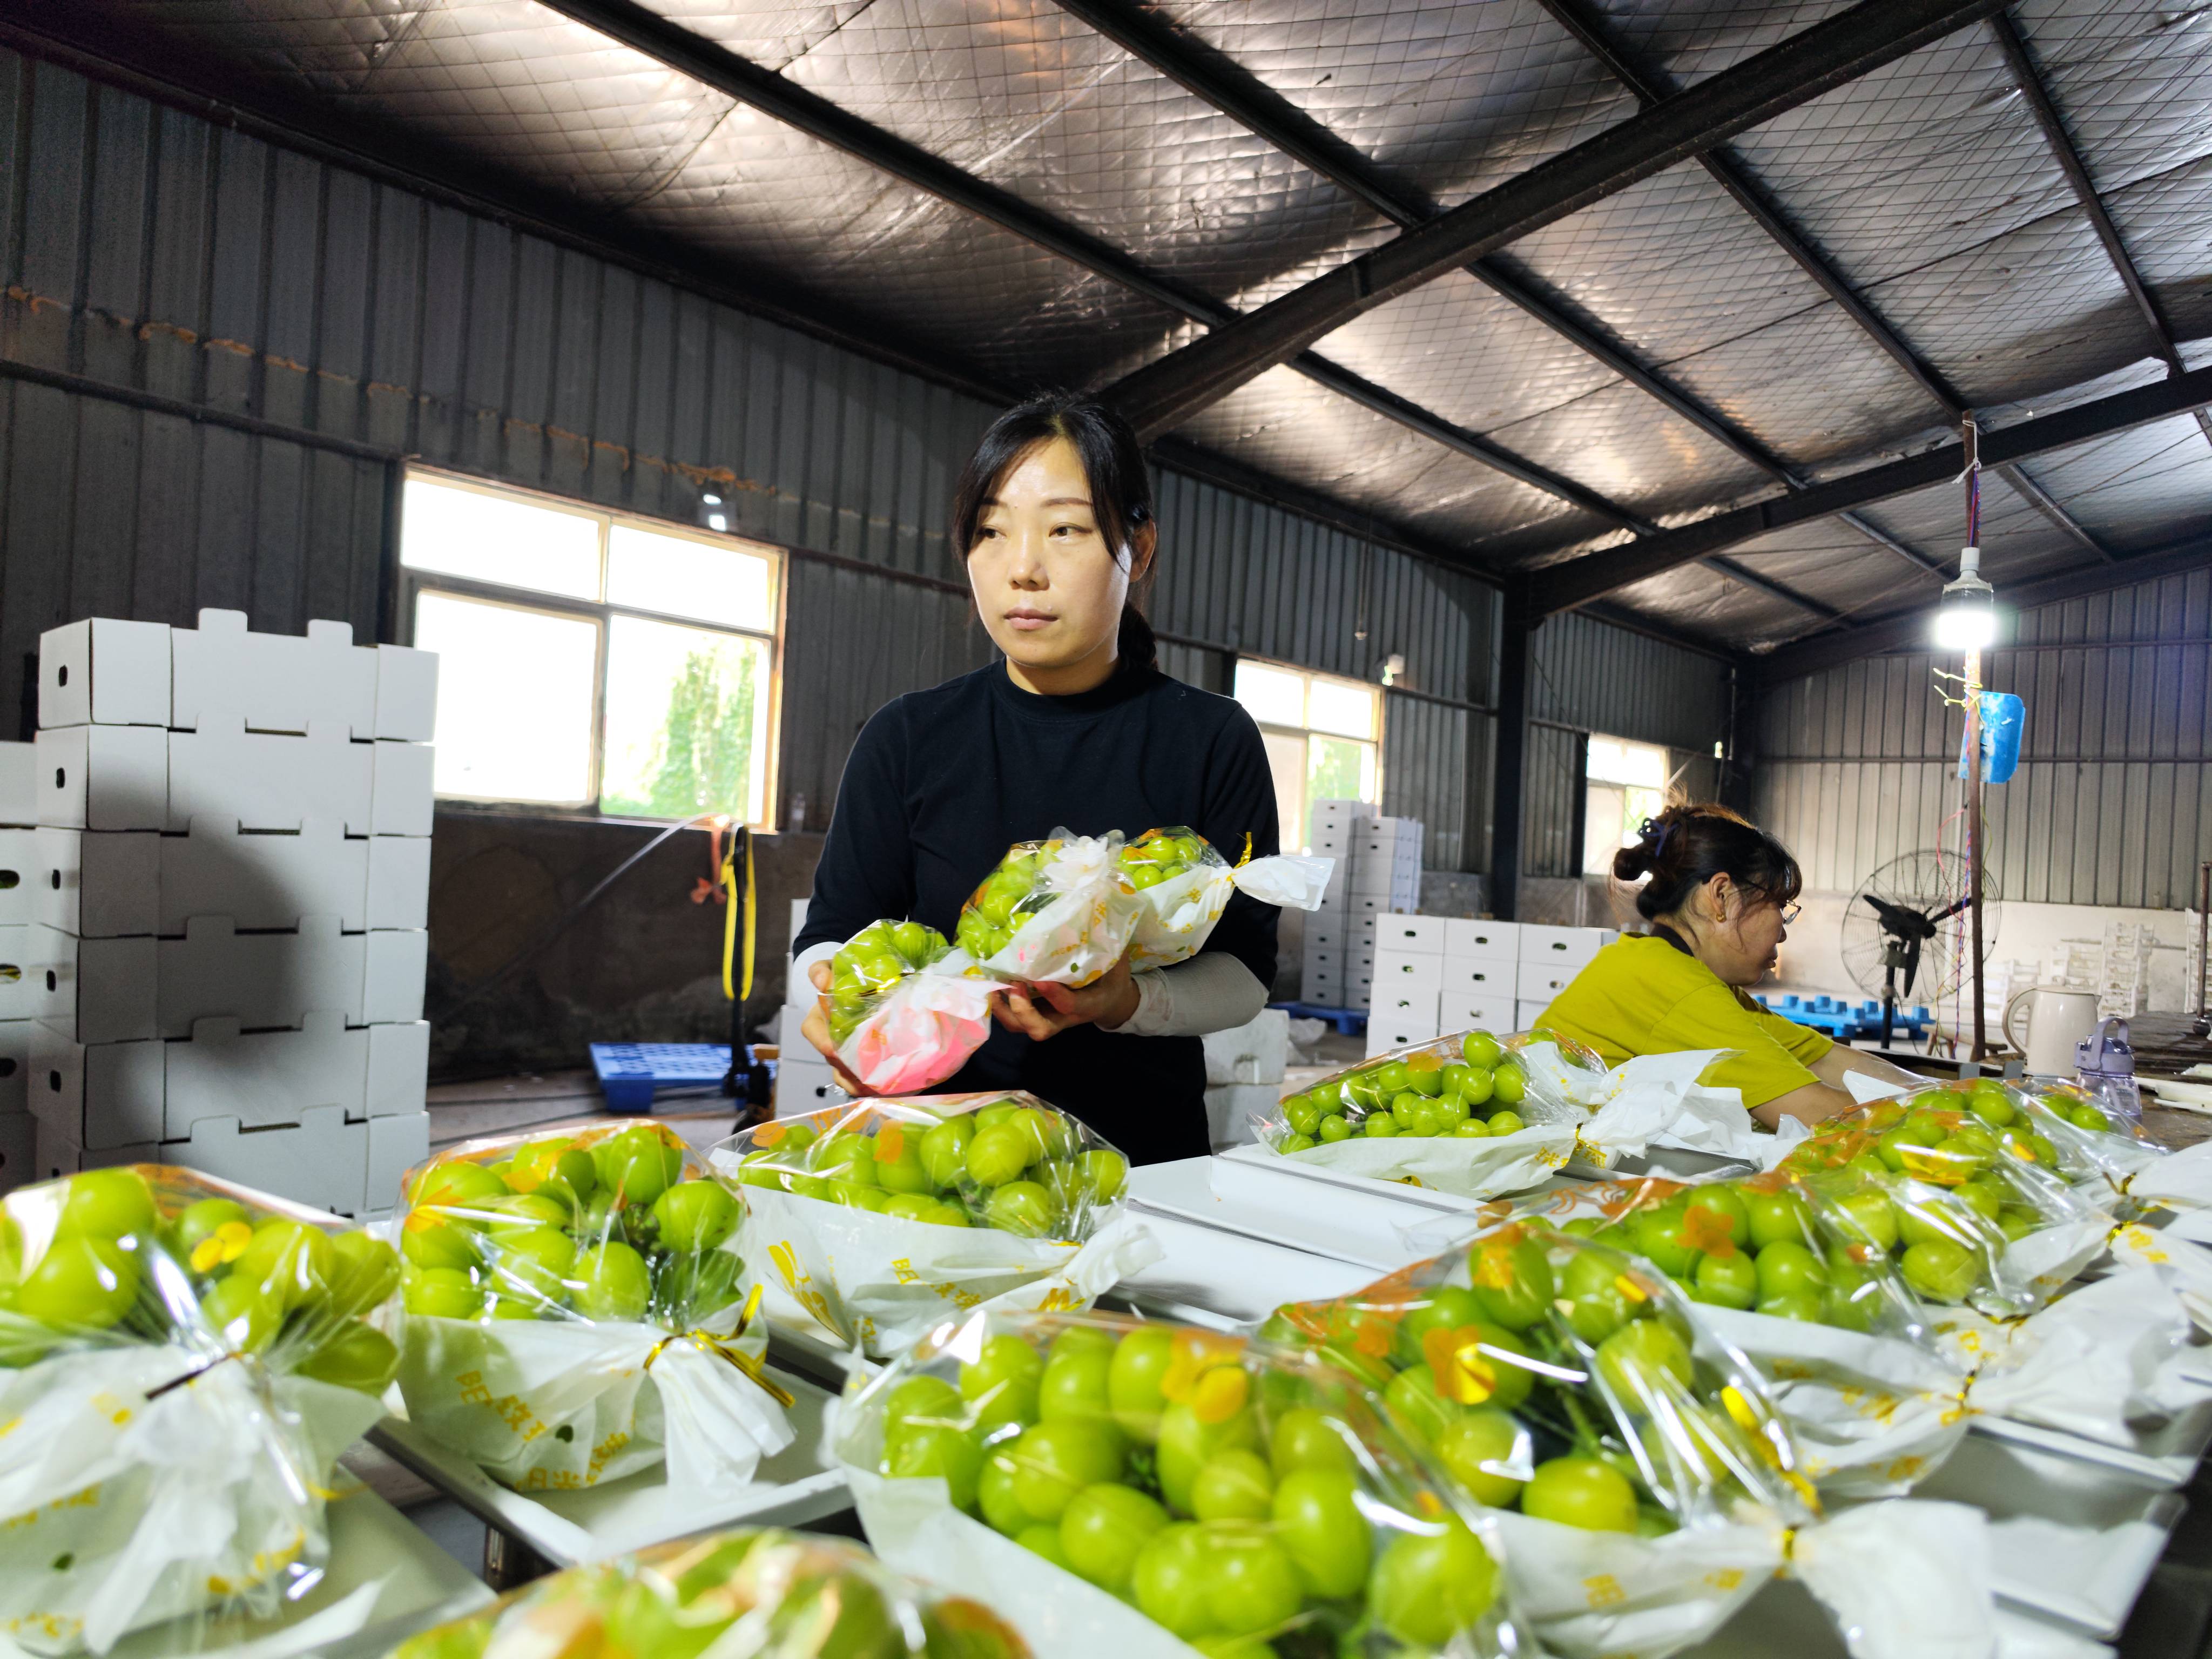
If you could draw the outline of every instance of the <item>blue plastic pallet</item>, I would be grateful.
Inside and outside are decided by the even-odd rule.
[[[1878,1037],[1881,1030],[1881,1004],[1875,1000],[1863,1001],[1855,1006],[1826,995],[1808,1000],[1794,994],[1774,1000],[1761,995],[1759,1005],[1794,1022],[1818,1030],[1837,1041]],[[1932,1018],[1926,1006],[1916,1006],[1909,1011],[1900,1009],[1893,1021],[1893,1035],[1920,1039]]]
[[[650,1112],[658,1092],[718,1089],[730,1069],[732,1048],[726,1044],[638,1043],[594,1043],[589,1045],[592,1059],[609,1111],[625,1113]]]
[[[1293,1017],[1318,1018],[1331,1024],[1340,1035],[1352,1036],[1364,1034],[1369,1020],[1369,1011],[1344,1008],[1334,1008],[1299,1002],[1278,1002],[1267,1006],[1285,1011]]]

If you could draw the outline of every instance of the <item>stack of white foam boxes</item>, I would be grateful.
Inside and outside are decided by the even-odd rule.
[[[35,897],[36,854],[34,763],[31,744],[0,744],[0,1193],[30,1178],[34,1159],[34,1120],[29,1115],[27,1094],[35,981],[27,977],[32,967],[28,941]]]
[[[1423,846],[1423,826],[1418,819],[1379,816],[1371,803],[1323,799],[1312,808],[1311,845],[1313,853],[1337,860],[1336,872],[1320,909],[1309,914],[1305,923],[1301,994],[1303,1001],[1321,1007],[1368,1009],[1373,989],[1377,918],[1418,910]]]
[[[28,1104],[37,1121],[35,1173],[42,1180],[80,1168],[145,1160],[183,1165],[351,1216],[389,1210],[404,1168],[426,1156],[428,1026],[422,1021],[436,662],[431,654],[396,647],[356,647],[345,623],[312,622],[306,637],[249,633],[243,613],[203,611],[198,629],[95,618],[42,636],[31,919],[21,937],[31,1042]]]
[[[1556,927],[1413,915],[1385,916],[1378,923],[1374,959],[1375,990],[1366,1041],[1370,1055],[1458,1032],[1482,1029],[1498,1035],[1532,1028],[1550,1002],[1618,932],[1604,928]]]
[[[793,1116],[847,1099],[829,1063],[801,1033],[802,1023],[819,996],[809,979],[787,959],[786,1000],[780,1017],[775,1107],[778,1116]],[[796,940],[805,926],[809,900],[792,900],[789,939]]]

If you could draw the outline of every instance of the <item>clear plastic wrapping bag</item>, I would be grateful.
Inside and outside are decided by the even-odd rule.
[[[1168,1659],[1193,1651],[1252,1659],[1274,1654],[1505,1656],[1532,1651],[1516,1627],[1486,1521],[1454,1503],[1355,1378],[1316,1357],[1198,1328],[1100,1315],[977,1313],[940,1328],[848,1398],[836,1443],[872,1543],[887,1562],[992,1602],[1039,1650],[1069,1659]]]
[[[166,1621],[169,1651],[196,1651],[211,1620],[268,1617],[319,1582],[329,1547],[323,1499],[337,1455],[384,1413],[377,1398],[393,1374],[397,1352],[386,1329],[401,1266],[390,1246],[327,1216],[181,1169],[143,1164],[90,1171],[17,1189],[0,1202],[0,1632],[33,1653],[105,1652],[126,1633]]]
[[[971,958],[921,922],[879,920],[854,936],[833,957],[831,988],[823,1003],[838,1060],[868,1090],[888,1094],[918,1092],[953,1076],[988,1038],[991,1026],[989,997],[997,984],[974,973]]]
[[[681,1540],[543,1577],[474,1616],[415,1635],[394,1650],[390,1659],[675,1659],[709,1654],[716,1659],[1029,1659],[1030,1650],[1013,1630],[984,1606],[891,1572],[856,1545],[820,1536],[774,1529],[741,1529]]]
[[[1033,1097],[1017,1092],[870,1100],[762,1124],[723,1141],[708,1154],[714,1168],[748,1197],[741,1245],[751,1274],[794,1303],[845,1346],[895,1353],[957,1310],[990,1306],[1082,1305],[1154,1256],[1151,1236],[1126,1213],[1127,1158],[1085,1125]]]
[[[1780,1170],[1686,1184],[1659,1178],[1573,1185],[1525,1201],[1519,1212],[1635,1255],[1656,1268],[1701,1308],[1704,1319],[1758,1366],[1799,1444],[1808,1474],[1830,1495],[1866,1496],[1899,1493],[1935,1471],[1966,1430],[1966,1374],[1936,1342],[1929,1315],[1899,1276],[1890,1257],[1814,1201],[1794,1173]]]
[[[1124,838],[1117,830],[1100,837],[1077,837],[1060,829],[1046,841],[1014,845],[964,905],[957,928],[957,942],[983,969],[1008,981],[1054,981],[1080,988],[1103,975],[1122,957],[1136,927],[1139,910],[1135,889],[1119,862]]]
[[[1782,1168],[1802,1175],[1804,1189],[1837,1225],[1892,1258],[1907,1286],[1924,1304],[1968,1305],[1993,1318],[2021,1317],[2039,1310],[2103,1249],[2112,1219],[2084,1189],[2071,1188],[2056,1171],[2056,1151],[2010,1123],[1992,1126],[1990,1097],[1975,1097],[1972,1110],[1929,1099],[1958,1100],[1958,1096],[1928,1091],[1912,1102],[1877,1101],[1825,1123],[1787,1157]]]
[[[1176,827],[1150,830],[1119,849],[1118,860],[1139,902],[1136,925],[1128,949],[1133,968],[1165,967],[1188,959],[1204,947],[1233,891],[1242,891],[1261,902],[1310,911],[1320,907],[1335,863],[1331,858],[1291,854],[1249,859],[1233,866],[1211,843],[1192,829]]]
[[[792,1443],[787,1395],[762,1369],[767,1333],[745,1304],[735,1243],[744,1204],[667,1127],[649,1120],[615,1120],[574,1134],[500,1137],[466,1143],[408,1172],[397,1225],[405,1267],[399,1383],[411,1422],[520,1492],[586,1488],[663,1463],[679,1498],[750,1478],[759,1460]]]
[[[1347,1298],[1282,1308],[1261,1330],[1261,1340],[1307,1346],[1367,1376],[1390,1418],[1467,1496],[1498,1511],[1516,1603],[1548,1652],[1589,1656],[1630,1652],[1657,1659],[1710,1636],[1771,1575],[1794,1563],[1867,1656],[1986,1651],[1991,1615],[1978,1514],[1897,1499],[1864,1508],[1833,1528],[1820,1520],[1820,1498],[1804,1455],[1757,1369],[1676,1287],[1638,1256],[1534,1220],[1507,1219],[1456,1250],[1405,1269]],[[1940,1541],[1948,1560],[1941,1605],[1927,1605],[1928,1573],[1912,1551]],[[1876,1534],[1912,1544],[1894,1563],[1863,1551],[1860,1517],[1879,1511]],[[1805,1573],[1809,1550],[1856,1561],[1849,1573]]]

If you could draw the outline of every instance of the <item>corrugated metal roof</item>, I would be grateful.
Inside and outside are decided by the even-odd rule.
[[[532,0],[78,0],[37,20],[88,49],[373,151],[401,141],[477,185],[565,206],[582,228],[682,248],[766,299],[1001,387],[1105,381],[1193,337],[1192,307],[1252,307],[1391,232],[1378,209],[1045,0],[647,1],[654,14],[1103,249],[1086,264],[771,117],[705,80]],[[1958,33],[1766,122],[1729,147],[1733,165],[1870,312],[1972,405],[2046,403],[2152,361],[2154,344],[1987,30]],[[1803,475],[1835,475],[1931,441],[1948,418],[1934,400],[1705,168],[1684,162],[1517,242],[1498,262],[1558,311]],[[1536,0],[1161,0],[1149,13],[1413,202],[1457,203],[1631,117],[1635,98]],[[1719,437],[1466,276],[1450,276],[1339,330],[1321,349],[1390,392],[1643,518],[1670,526],[1773,489],[1775,480]],[[2136,0],[2024,0],[2013,15],[2036,67],[2130,252],[2181,335],[2212,330],[2201,235],[2212,198],[2212,23]],[[1181,435],[1484,570],[1540,564],[1614,534],[1607,520],[1285,369],[1265,375],[1190,421]],[[2201,520],[2212,444],[2175,421],[2041,465],[2042,488],[2115,552],[2160,545]],[[1660,88],[1690,87],[1843,9],[1844,0],[1609,0],[1589,9],[1615,49]],[[1803,629],[1812,611],[1694,565],[1616,595],[1650,623],[1710,642],[1757,646]],[[1742,550],[1746,566],[1854,617],[1896,601],[1901,564],[1830,526],[1816,542]],[[2096,556],[1993,481],[1984,540],[1991,568],[2017,579]],[[578,307],[646,304],[619,281],[564,282],[568,256],[547,252],[516,279],[549,290],[525,325],[573,332]],[[252,331],[229,313],[288,306],[287,284],[216,251],[208,322],[225,337]],[[1956,514],[1930,493],[1868,515],[1932,556],[1954,553]],[[362,332],[362,376],[404,384],[397,354],[443,326],[433,316],[380,319]],[[40,228],[75,207],[27,202],[26,290],[76,301],[40,284],[71,259]],[[619,376],[614,345],[544,390],[554,426]],[[122,113],[115,141],[166,168],[178,161]],[[194,251],[164,246],[139,277],[179,283]],[[119,269],[92,291],[121,316],[143,308]],[[258,185],[273,202],[303,176],[280,159]],[[120,200],[92,204],[101,237],[130,217]],[[378,257],[443,258],[434,238]],[[424,418],[364,400],[364,421]],[[228,396],[219,374],[178,395]]]

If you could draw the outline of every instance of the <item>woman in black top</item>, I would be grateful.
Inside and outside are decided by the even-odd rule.
[[[1276,800],[1259,731],[1238,703],[1168,679],[1156,666],[1152,633],[1127,596],[1151,573],[1158,544],[1149,483],[1135,434],[1117,414],[1089,399],[1060,393],[1025,402],[994,422],[959,480],[952,523],[981,618],[1004,661],[889,703],[864,728],[847,763],[805,925],[794,945],[817,989],[829,989],[829,957],[838,944],[878,918],[915,919],[952,936],[962,905],[1012,845],[1065,829],[1082,836],[1188,825],[1234,860],[1278,851]],[[1133,973],[1126,961],[1079,991],[1051,983],[994,995],[996,1029],[943,1092],[1021,1087],[1076,1115],[1140,1164],[1207,1152],[1201,1033],[1245,1024],[1262,1008],[1274,972],[1276,910],[1237,893],[1200,954],[1175,967]],[[805,1024],[809,1040],[835,1060],[820,1005]]]

